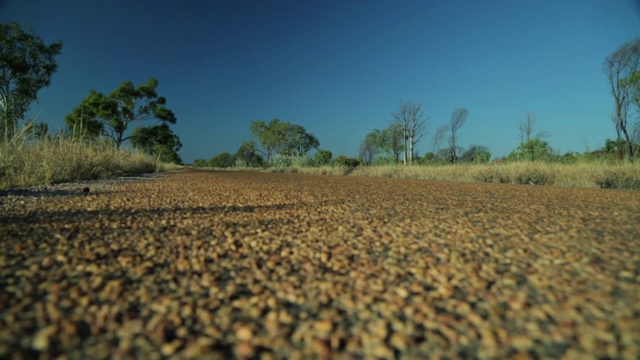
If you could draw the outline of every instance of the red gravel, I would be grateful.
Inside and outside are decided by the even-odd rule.
[[[640,359],[640,192],[587,189],[283,174],[224,172],[184,172],[135,182],[83,183],[0,195],[0,358],[197,358],[226,357],[291,358],[607,358]]]

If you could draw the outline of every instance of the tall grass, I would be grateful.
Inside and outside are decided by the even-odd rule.
[[[162,164],[156,159],[140,152],[126,149],[115,149],[109,142],[87,142],[64,137],[46,138],[35,141],[27,141],[17,138],[8,142],[0,143],[0,189],[20,188],[38,185],[87,180],[99,179],[117,176],[133,175],[158,171],[162,169]]]
[[[541,162],[513,162],[501,164],[467,164],[445,165],[422,165],[410,166],[396,165],[374,166],[361,166],[350,170],[340,166],[306,167],[291,167],[286,172],[317,174],[361,176],[446,181],[475,182],[536,185],[549,185],[569,187],[580,187],[626,189],[640,190],[640,162],[622,162],[616,163],[601,161],[579,162],[568,164]],[[266,171],[283,171],[273,169]]]

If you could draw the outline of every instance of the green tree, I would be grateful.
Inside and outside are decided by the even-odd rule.
[[[400,161],[400,154],[404,152],[403,137],[404,132],[402,127],[398,124],[392,124],[381,131],[381,134],[379,138],[380,142],[381,149],[390,156],[394,158],[396,163]]]
[[[273,119],[269,123],[259,120],[252,122],[250,129],[251,133],[255,136],[263,147],[264,151],[256,149],[256,151],[261,152],[266,158],[268,163],[271,163],[272,157],[275,153],[286,156],[300,156],[304,155],[310,150],[319,146],[319,140],[314,136],[306,132],[305,128],[299,125],[281,121],[277,119]]]
[[[146,153],[151,155],[158,156],[163,162],[179,164],[183,164],[178,152],[182,146],[178,136],[172,131],[166,123],[163,124],[146,127],[141,127],[134,129],[130,138],[133,147],[140,149]]]
[[[235,155],[236,161],[241,162],[240,166],[249,166],[253,167],[262,166],[264,162],[262,158],[257,152],[257,143],[253,140],[247,140],[249,141],[244,141],[237,151]]]
[[[333,155],[331,151],[318,149],[315,154],[314,159],[316,166],[320,166],[327,165],[331,162]]]
[[[126,81],[107,96],[92,90],[87,98],[66,117],[66,121],[70,130],[81,128],[88,131],[89,126],[84,124],[91,124],[91,128],[98,128],[97,123],[101,125],[100,130],[102,134],[111,138],[114,144],[118,148],[131,137],[125,135],[130,125],[134,122],[153,120],[171,124],[176,124],[175,114],[165,106],[167,100],[163,97],[159,97],[156,90],[158,83],[157,79],[151,78],[148,82],[135,88],[131,81]],[[89,133],[95,134],[94,130]]]
[[[211,166],[209,160],[203,159],[195,159],[193,163],[193,166],[197,168],[205,167],[209,167]]]
[[[551,149],[549,145],[546,141],[541,140],[539,137],[535,139],[531,140],[521,143],[516,150],[512,151],[508,157],[509,160],[516,161],[534,161],[543,160],[551,153]]]
[[[57,69],[58,65],[54,58],[62,51],[62,42],[58,41],[48,45],[26,25],[27,31],[25,32],[15,21],[7,24],[0,23],[0,106],[3,110],[0,114],[0,130],[5,141],[11,140],[16,132],[19,120],[23,119],[31,103],[37,99],[37,94],[39,90],[50,85],[52,75]]]
[[[213,157],[210,161],[211,166],[213,167],[224,168],[231,167],[235,165],[236,160],[234,156],[227,152],[223,152]]]
[[[487,147],[478,145],[471,145],[460,157],[460,161],[464,162],[473,163],[477,163],[481,164],[484,163],[488,163],[491,157],[491,153]]]
[[[360,147],[360,158],[365,165],[371,165],[377,155],[381,152],[385,142],[383,137],[384,133],[378,129],[374,129],[374,130],[367,134],[365,138]]]
[[[103,105],[108,102],[104,94],[91,90],[89,96],[82,101],[82,103],[75,107],[65,118],[70,135],[74,138],[78,138],[94,140],[101,136],[106,134],[104,130],[104,122],[100,120],[110,116],[111,110]]]

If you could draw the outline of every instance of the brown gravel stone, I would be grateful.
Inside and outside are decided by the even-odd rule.
[[[138,181],[91,183],[88,195],[81,191],[87,184],[59,185],[72,190],[34,198],[27,192],[7,193],[0,209],[0,358],[26,359],[135,358],[259,358],[263,359],[352,358],[520,358],[527,359],[640,358],[640,225],[640,192],[624,191],[283,174],[188,171]]]

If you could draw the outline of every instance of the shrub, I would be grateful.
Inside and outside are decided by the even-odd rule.
[[[603,173],[596,176],[595,182],[600,188],[613,189],[640,190],[640,171],[632,166],[618,166],[606,169]]]
[[[310,167],[314,166],[314,161],[310,156],[305,154],[306,155],[300,156],[294,156],[290,157],[290,162],[292,166],[297,167]]]
[[[360,165],[360,161],[357,159],[353,158],[349,158],[343,155],[342,155],[335,159],[336,165],[352,168],[358,167]]]
[[[316,166],[321,166],[326,165],[330,163],[333,155],[331,151],[318,149],[316,152],[314,157]]]
[[[271,157],[271,165],[275,167],[275,168],[279,170],[283,170],[291,166],[292,164],[291,157],[283,155],[277,154]]]

